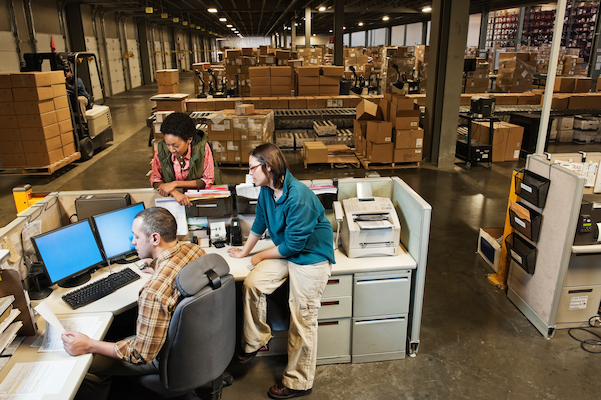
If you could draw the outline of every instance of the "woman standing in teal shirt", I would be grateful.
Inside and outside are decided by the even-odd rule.
[[[269,397],[276,399],[287,399],[311,394],[315,374],[317,347],[317,315],[322,294],[331,272],[331,265],[334,261],[333,236],[331,225],[326,218],[324,209],[317,197],[309,188],[292,176],[282,152],[273,144],[268,143],[259,146],[249,153],[249,171],[256,185],[261,187],[256,210],[256,218],[245,246],[241,249],[233,248],[228,250],[230,256],[240,258],[248,256],[264,232],[268,230],[275,247],[252,255],[251,262],[254,267],[245,280],[243,287],[243,304],[244,322],[242,336],[242,348],[245,353],[237,356],[241,363],[249,362],[271,338],[271,330],[266,321],[266,296],[272,293],[288,279],[290,284],[289,304],[291,313],[288,337],[288,361],[281,384],[273,385],[268,392]]]

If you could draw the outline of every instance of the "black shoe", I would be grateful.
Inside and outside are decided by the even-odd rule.
[[[267,393],[270,398],[275,399],[289,399],[297,397],[300,397],[311,394],[312,389],[304,390],[297,390],[291,389],[287,387],[280,383],[279,383],[272,386]]]
[[[259,350],[256,351],[251,353],[236,353],[235,357],[238,363],[241,364],[246,364],[253,360],[256,356],[257,355]]]

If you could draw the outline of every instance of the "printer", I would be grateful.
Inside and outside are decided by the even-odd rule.
[[[351,198],[342,200],[343,213],[342,217],[341,238],[342,246],[349,258],[381,256],[394,256],[399,254],[400,238],[400,224],[397,213],[390,199],[386,198],[372,197],[368,198]]]

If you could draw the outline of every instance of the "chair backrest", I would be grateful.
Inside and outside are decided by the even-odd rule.
[[[178,305],[171,319],[167,337],[159,356],[159,375],[163,387],[171,391],[184,391],[193,390],[218,378],[225,370],[234,355],[236,338],[235,282],[233,276],[229,274],[229,267],[224,258],[216,254],[208,254],[189,263],[180,271],[176,279],[177,288],[185,297]]]

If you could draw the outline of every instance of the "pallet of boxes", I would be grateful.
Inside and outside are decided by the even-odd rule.
[[[179,71],[174,69],[167,70],[157,70],[156,72],[159,94],[155,95],[150,98],[151,101],[156,101],[156,111],[186,112],[186,100],[189,95],[185,93],[179,93]]]
[[[80,158],[80,153],[76,152],[70,108],[65,85],[64,71],[53,71],[51,72],[33,72],[6,74],[0,75],[0,155],[2,168],[6,173],[15,168],[19,174],[51,174],[58,169]]]
[[[494,122],[493,126],[492,147],[492,162],[517,161],[520,157],[520,153],[524,131],[524,127],[506,122]],[[472,139],[485,144],[490,144],[490,133],[491,124],[487,121],[471,121],[471,131]]]
[[[208,139],[211,145],[214,158],[220,167],[247,168],[248,160],[248,153],[253,149],[263,143],[272,143],[275,127],[273,110],[256,110],[252,104],[244,104],[236,106],[235,110],[224,110],[210,114],[207,119],[207,129]]]
[[[496,85],[497,91],[504,92],[510,92],[523,93],[531,90],[535,74],[537,70],[536,52],[500,52],[499,57],[498,74],[496,80]]]
[[[365,169],[379,169],[419,167],[423,154],[423,130],[419,126],[420,111],[413,99],[400,95],[386,93],[383,98],[378,101],[380,105],[368,100],[363,100],[356,109],[356,120],[354,124],[355,147],[358,158]]]

